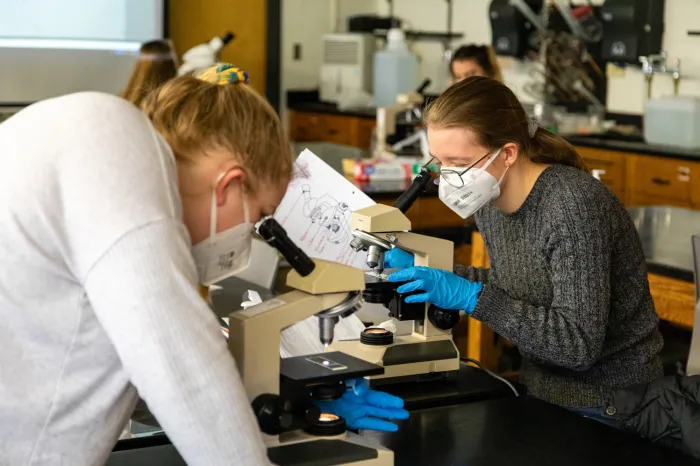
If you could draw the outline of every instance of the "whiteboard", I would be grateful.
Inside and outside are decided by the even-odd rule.
[[[100,91],[116,94],[120,93],[136,60],[138,49],[143,42],[164,37],[164,0],[0,0],[0,92],[0,105],[31,103],[42,99],[85,90]]]

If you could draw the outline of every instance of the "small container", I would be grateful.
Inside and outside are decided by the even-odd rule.
[[[688,96],[680,97],[666,97],[647,100],[645,107],[644,134],[646,143],[671,146],[692,150],[700,150],[700,98]]]

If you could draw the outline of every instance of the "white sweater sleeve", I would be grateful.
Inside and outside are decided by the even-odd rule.
[[[198,294],[196,274],[184,226],[175,220],[167,219],[146,224],[125,234],[92,266],[86,277],[84,284],[87,295],[101,324],[111,340],[129,377],[187,463],[191,465],[265,465],[269,463],[254,416],[233,360],[213,314]]]

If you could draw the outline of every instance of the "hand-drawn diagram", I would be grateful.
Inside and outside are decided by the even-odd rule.
[[[350,246],[351,230],[349,225],[351,212],[374,204],[372,200],[324,162],[309,151],[304,151],[295,162],[294,172],[285,197],[274,216],[286,230],[292,239],[311,257],[334,261],[364,269],[364,253],[355,252]]]

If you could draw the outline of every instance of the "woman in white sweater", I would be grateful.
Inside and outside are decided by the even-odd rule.
[[[279,118],[263,98],[243,84],[247,75],[229,65],[209,70],[201,78],[183,77],[174,79],[148,98],[144,106],[151,120],[125,99],[97,93],[74,94],[34,104],[0,125],[0,258],[0,342],[0,464],[89,465],[104,464],[139,395],[145,400],[189,465],[268,464],[258,427],[216,319],[198,293],[198,283],[211,283],[234,273],[247,263],[253,224],[263,216],[272,214],[283,196],[291,174],[292,158]]]

